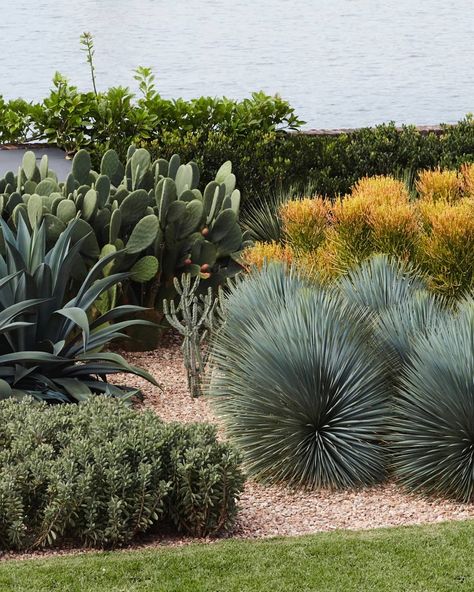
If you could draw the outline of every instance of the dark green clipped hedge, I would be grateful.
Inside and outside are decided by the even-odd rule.
[[[147,145],[151,152],[166,158],[175,153],[180,153],[184,160],[195,160],[212,180],[221,162],[230,159],[245,201],[263,198],[270,193],[293,186],[300,191],[308,189],[329,196],[347,193],[352,185],[361,177],[382,174],[400,175],[426,168],[443,167],[454,168],[465,162],[474,162],[474,119],[469,116],[453,126],[444,126],[441,134],[430,133],[422,134],[413,126],[405,126],[399,129],[392,123],[362,129],[338,136],[314,136],[298,133],[289,133],[274,131],[262,133],[253,132],[246,135],[233,135],[222,132],[167,132]]]
[[[32,549],[69,543],[102,547],[113,547],[126,543],[138,535],[167,524],[190,535],[201,536],[215,533],[230,526],[236,511],[236,501],[243,484],[237,455],[228,445],[217,442],[215,427],[205,424],[165,424],[153,413],[135,411],[114,400],[100,397],[83,404],[47,406],[29,401],[18,402],[11,400],[0,402],[0,551]]]

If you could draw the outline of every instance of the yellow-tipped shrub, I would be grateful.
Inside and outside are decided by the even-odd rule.
[[[474,163],[469,164],[464,164],[461,168],[462,189],[465,197],[474,198]]]
[[[457,297],[467,290],[474,288],[474,164],[465,164],[460,171],[422,171],[417,184],[421,199],[412,201],[404,182],[388,177],[363,178],[355,185],[351,194],[333,203],[317,198],[290,202],[280,209],[287,245],[272,244],[258,244],[244,255],[247,264],[262,267],[264,261],[280,261],[295,265],[308,276],[322,282],[332,279],[376,253],[384,253],[409,262],[430,276],[433,290],[451,297]]]
[[[257,243],[253,246],[245,250],[242,256],[242,264],[249,270],[256,269],[260,270],[267,264],[273,262],[277,262],[285,264],[288,268],[291,266],[296,267],[304,277],[315,280],[321,281],[323,278],[320,272],[318,257],[318,252],[313,253],[307,252],[296,253],[289,245],[283,245],[276,243]]]
[[[438,168],[434,170],[425,170],[420,172],[416,184],[416,188],[422,200],[435,201],[455,202],[461,198],[462,194],[462,181],[457,171],[449,170],[442,170]]]
[[[367,202],[372,203],[382,204],[405,202],[409,201],[409,193],[405,184],[399,180],[389,176],[375,176],[373,177],[365,177],[356,182],[352,190],[352,198],[360,198]]]
[[[280,210],[280,215],[282,222],[284,234],[289,244],[297,251],[302,253],[314,251],[319,248],[324,239],[326,230],[330,220],[330,202],[319,197],[315,198],[307,198],[299,200],[292,200],[284,204]]]
[[[244,266],[249,269],[254,268],[261,269],[265,264],[273,262],[280,262],[289,265],[293,263],[294,255],[293,251],[290,246],[274,242],[269,243],[256,242],[252,247],[246,248],[242,254],[241,261]]]
[[[474,199],[465,198],[457,203],[433,202],[419,204],[424,223],[424,229],[421,239],[420,264],[432,278],[432,285],[435,290],[450,296],[458,296],[474,287]]]
[[[379,252],[384,253],[404,259],[409,259],[415,255],[417,247],[419,232],[419,223],[416,210],[411,203],[401,201],[397,203],[375,205],[370,211],[369,215],[371,230],[371,244],[374,252]]]
[[[401,181],[388,177],[363,178],[355,185],[351,195],[336,203],[333,210],[334,215],[335,231],[331,240],[331,248],[336,255],[333,259],[336,266],[342,269],[350,267],[377,251],[393,255],[400,255],[406,258],[415,252],[418,226],[416,215],[410,202],[407,188]]]

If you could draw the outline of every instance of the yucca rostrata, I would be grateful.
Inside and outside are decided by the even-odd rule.
[[[385,357],[372,347],[370,325],[364,312],[333,292],[315,288],[293,271],[273,263],[233,287],[225,304],[226,321],[217,336],[212,357],[214,368],[210,389],[217,411],[224,420],[228,433],[243,451],[246,467],[249,473],[266,482],[284,482],[306,487],[342,488],[369,484],[382,480],[386,472],[386,452],[380,441],[386,425],[390,387],[386,379],[387,369]]]
[[[474,299],[470,294],[461,303],[457,312],[436,325],[428,334],[421,337],[415,347],[415,353],[410,364],[404,369],[397,398],[396,417],[393,423],[393,444],[396,475],[405,486],[413,490],[455,498],[464,502],[472,502],[474,498],[474,458],[472,452],[474,445],[474,383],[472,379],[474,375]]]

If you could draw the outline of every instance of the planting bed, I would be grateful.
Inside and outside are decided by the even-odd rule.
[[[407,493],[393,483],[358,490],[331,492],[291,490],[283,486],[265,486],[248,480],[240,500],[238,517],[233,535],[239,537],[264,537],[284,535],[297,535],[339,529],[364,529],[474,518],[474,505],[422,497]],[[165,421],[197,421],[219,423],[212,410],[211,402],[205,398],[193,399],[188,394],[178,337],[170,336],[164,341],[162,346],[152,352],[124,354],[130,362],[146,369],[154,375],[161,384],[161,389],[151,385],[139,377],[134,378],[134,383],[141,388],[144,394],[144,406],[153,408]]]

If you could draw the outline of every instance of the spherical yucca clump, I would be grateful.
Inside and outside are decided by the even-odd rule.
[[[401,365],[408,362],[420,338],[429,334],[431,330],[437,327],[450,314],[443,305],[443,301],[427,291],[421,290],[416,292],[400,304],[395,304],[379,312],[374,319],[374,336],[386,351],[389,356],[393,356],[393,361],[398,363],[393,364],[393,370],[397,375]]]
[[[410,364],[405,370],[402,377],[396,418],[394,422],[394,439],[395,467],[398,478],[409,488],[455,498],[465,502],[474,501],[474,299],[464,301],[455,318],[448,318],[418,343]]]
[[[391,306],[401,304],[411,297],[417,291],[426,289],[426,283],[415,274],[413,269],[397,260],[384,254],[378,254],[371,257],[342,277],[336,286],[346,300],[351,303],[377,313]]]
[[[415,344],[420,337],[429,333],[432,328],[437,326],[447,314],[443,301],[429,292],[424,279],[416,275],[413,268],[385,255],[374,255],[341,279],[337,284],[336,289],[348,302],[371,314],[374,336],[377,342],[391,359],[391,364],[394,374],[398,372],[400,364],[407,362]]]
[[[388,393],[385,362],[371,346],[370,333],[360,312],[330,292],[307,286],[297,277],[291,277],[283,267],[273,265],[253,275],[233,289],[227,301],[227,321],[217,338],[214,350],[215,366],[210,388],[218,413],[224,418],[229,433],[243,451],[249,473],[267,482],[283,482],[311,487],[341,488],[375,483],[385,476],[385,453],[380,442],[386,421]]]

